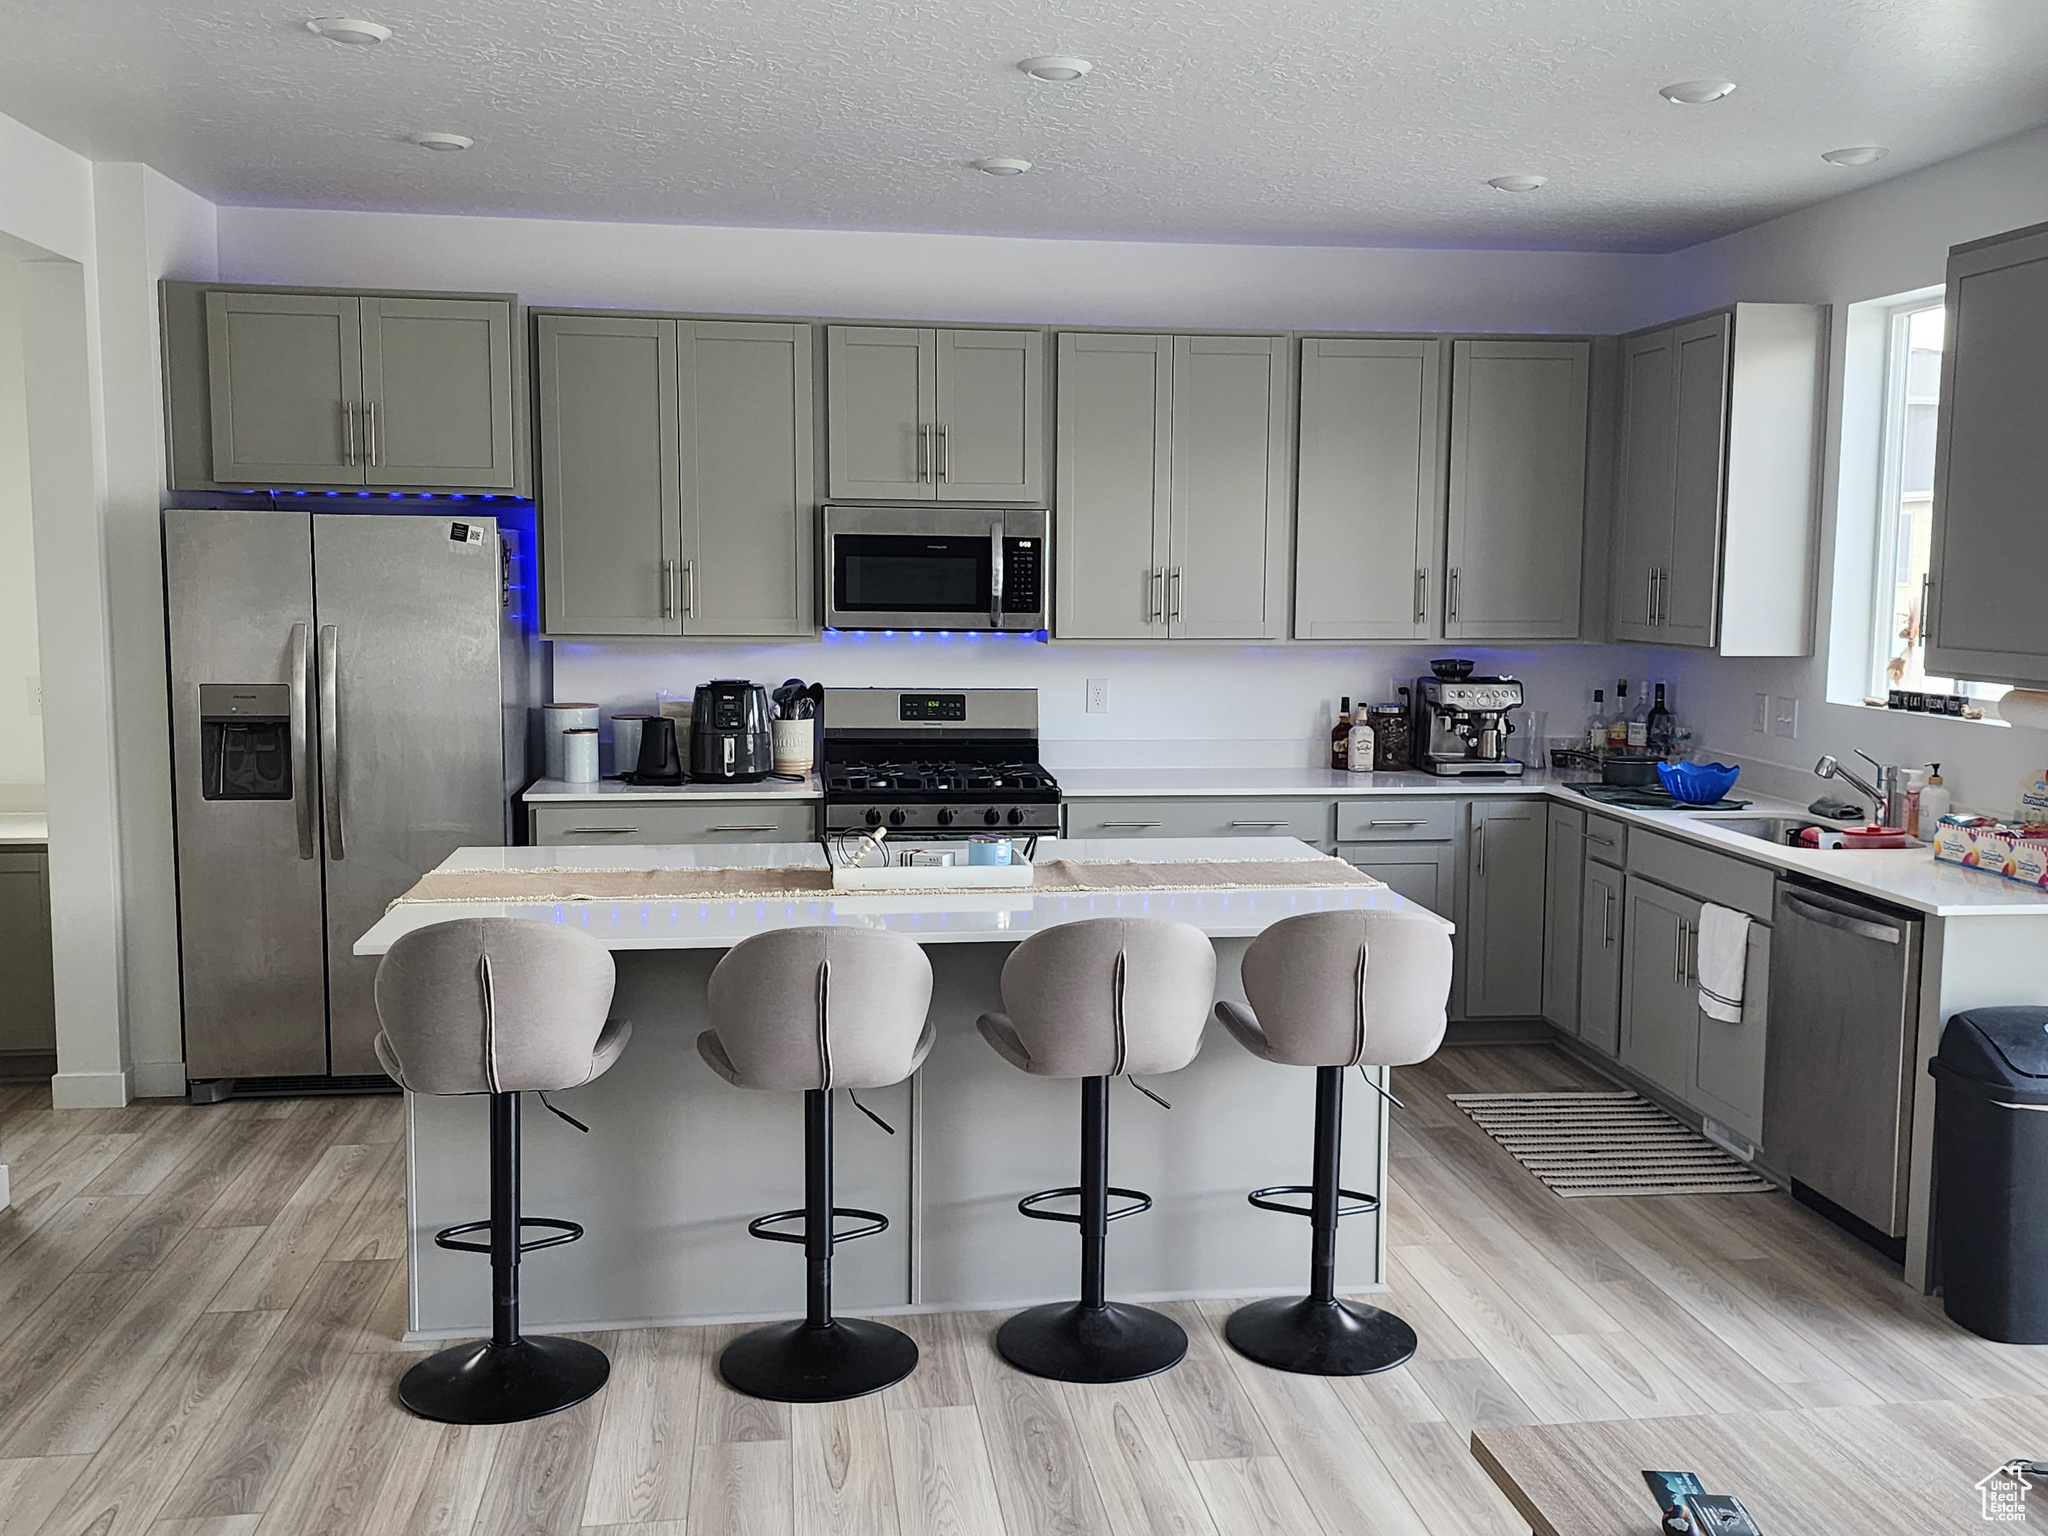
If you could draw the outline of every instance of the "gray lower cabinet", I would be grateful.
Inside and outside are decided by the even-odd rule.
[[[1699,1039],[1699,1018],[1696,993],[1690,982],[1688,932],[1697,928],[1700,902],[1632,873],[1625,881],[1626,899],[1622,1020],[1620,1061],[1684,1102],[1690,1099]]]
[[[1947,273],[1947,326],[1938,412],[1928,671],[1940,675],[2037,687],[2048,682],[2048,605],[2039,601],[2041,488],[2048,480],[2048,434],[2042,431],[2042,403],[2048,399],[2048,223],[1957,247],[1950,252]],[[2017,586],[2007,589],[2000,580],[2017,576]]]
[[[1445,466],[1442,398],[1446,344],[1435,338],[1308,337],[1301,341],[1293,636],[1298,639],[1377,640],[1430,638],[1439,615],[1435,594]]]
[[[514,301],[506,297],[371,295],[228,289],[165,285],[165,328],[174,489],[229,485],[375,486],[429,490],[513,491],[520,485]],[[191,316],[193,306],[204,307],[203,339]],[[203,416],[189,397],[204,392]]]
[[[1401,896],[1449,920],[1455,913],[1457,861],[1455,843],[1449,842],[1377,842],[1338,845],[1337,855],[1383,882]]]
[[[814,804],[801,800],[754,800],[682,804],[646,802],[623,804],[576,804],[544,803],[528,806],[528,831],[533,844],[539,846],[629,844],[687,844],[767,842],[809,842],[816,836]]]
[[[1770,963],[1773,928],[1754,921],[1749,929],[1742,1020],[1731,1024],[1700,1013],[1691,1092],[1692,1102],[1754,1143],[1762,1141]]]
[[[1588,857],[1582,869],[1577,976],[1578,1002],[1575,1032],[1584,1043],[1612,1057],[1619,1054],[1623,967],[1624,877],[1620,869]]]
[[[1546,801],[1475,801],[1471,803],[1461,930],[1464,1018],[1540,1017],[1544,1010],[1544,994],[1547,815]]]
[[[1547,830],[1545,900],[1545,955],[1543,969],[1543,1014],[1552,1024],[1576,1034],[1580,1024],[1579,980],[1584,868],[1584,813],[1576,807],[1552,805],[1547,807]]]
[[[839,325],[827,329],[827,441],[829,494],[836,499],[1040,503],[1044,498],[1044,335],[1041,331]]]
[[[40,844],[0,845],[0,931],[8,936],[0,948],[0,994],[7,1002],[0,1010],[0,1056],[16,1052],[49,1053],[56,1049],[47,849]]]
[[[1580,629],[1591,343],[1581,340],[1460,340],[1453,343],[1444,635],[1455,639],[1571,639]]]

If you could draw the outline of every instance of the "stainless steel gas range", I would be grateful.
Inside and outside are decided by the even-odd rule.
[[[824,830],[829,836],[880,829],[943,837],[1002,831],[1024,835],[1055,835],[1059,831],[1061,794],[1057,780],[1038,763],[1037,695],[1034,689],[903,690],[827,688],[824,692],[821,735]]]

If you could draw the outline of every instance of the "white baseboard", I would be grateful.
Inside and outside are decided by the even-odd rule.
[[[131,1067],[135,1097],[146,1099],[183,1098],[187,1091],[185,1064],[181,1061],[136,1063]]]
[[[119,1108],[128,1104],[134,1096],[133,1069],[127,1068],[117,1072],[58,1072],[51,1080],[52,1104],[55,1109]]]

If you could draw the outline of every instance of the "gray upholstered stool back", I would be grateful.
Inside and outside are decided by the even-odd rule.
[[[388,1074],[410,1092],[443,1095],[553,1091],[579,1086],[602,1074],[617,1059],[632,1031],[625,1021],[607,1021],[616,978],[612,957],[603,945],[582,932],[527,919],[468,918],[430,925],[399,937],[380,963],[373,992],[382,1028],[374,1047]]]
[[[1453,949],[1447,932],[1430,918],[1396,911],[1346,910],[1300,914],[1274,924],[1254,940],[1241,963],[1242,982],[1256,1018],[1231,1003],[1218,1004],[1218,1015],[1246,1048],[1271,1061],[1298,1066],[1404,1065],[1422,1061],[1436,1052],[1445,1032]]]
[[[1215,954],[1207,937],[1190,925],[1152,919],[1106,918],[1063,924],[1028,937],[1005,962],[1001,982],[1006,1013],[982,1016],[982,1034],[1010,1063],[1037,1076],[1074,1078],[1171,1072],[1186,1066],[1196,1055],[1214,994]]]
[[[848,927],[820,926],[771,931],[741,941],[715,966],[707,989],[713,1028],[698,1035],[698,1052],[725,1080],[744,1088],[785,1091],[880,1087],[904,1081],[922,1062],[934,1038],[928,1017],[932,986],[932,968],[919,945],[899,935]]]

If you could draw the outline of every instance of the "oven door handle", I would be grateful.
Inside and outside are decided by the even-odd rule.
[[[999,519],[990,525],[991,559],[990,602],[989,621],[991,630],[999,630],[1002,626],[1002,609],[1004,590],[1004,525]]]

